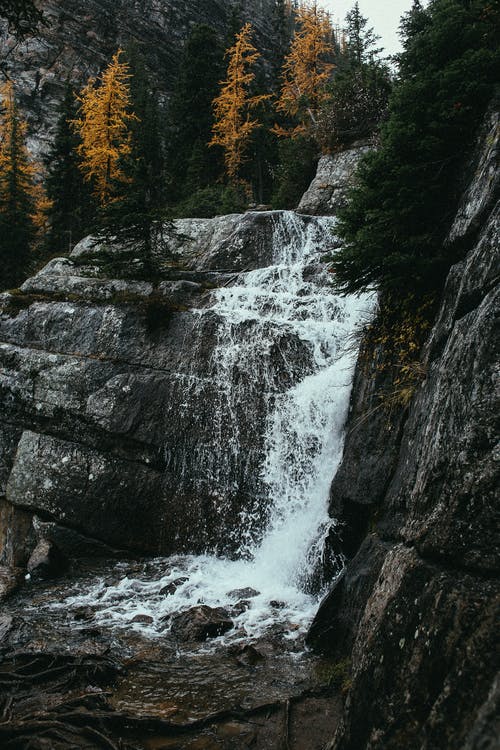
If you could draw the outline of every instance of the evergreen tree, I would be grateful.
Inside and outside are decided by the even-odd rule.
[[[272,207],[278,209],[296,209],[302,195],[306,191],[315,175],[318,158],[316,143],[310,138],[300,135],[294,138],[282,138],[279,143],[279,161],[276,170],[274,188],[272,198]]]
[[[84,182],[79,166],[79,159],[77,153],[80,141],[71,123],[76,118],[77,102],[73,88],[68,83],[61,107],[54,141],[45,160],[47,172],[45,187],[50,203],[48,211],[48,228],[45,244],[46,250],[50,253],[64,253],[69,250],[93,228],[95,220],[95,208],[88,184]]]
[[[228,58],[227,79],[222,82],[220,94],[213,101],[215,122],[213,128],[212,146],[220,145],[224,150],[224,159],[227,174],[231,182],[238,183],[238,173],[251,137],[260,124],[251,114],[259,104],[268,99],[268,95],[251,95],[250,88],[256,78],[253,68],[260,55],[251,42],[252,30],[251,24],[247,23],[236,36],[235,43],[226,53]]]
[[[346,16],[345,23],[345,53],[351,65],[359,67],[374,60],[380,53],[382,49],[375,46],[380,39],[380,36],[376,35],[373,28],[368,27],[368,19],[362,15],[359,7],[359,3],[356,1],[353,7]]]
[[[15,99],[12,81],[7,81],[0,91],[3,111],[0,126],[0,289],[15,285],[27,275],[30,253],[30,246],[34,239],[36,230],[35,220],[37,191],[35,185],[35,166],[30,162],[25,142],[27,126],[25,121],[20,116]]]
[[[276,0],[273,11],[272,24],[272,31],[273,45],[271,61],[272,67],[272,90],[277,95],[279,94],[280,82],[280,78],[287,51],[293,34],[294,18],[289,0]]]
[[[223,161],[221,153],[216,149],[209,148],[214,121],[212,103],[219,90],[219,84],[224,72],[224,50],[215,30],[208,25],[199,25],[193,29],[186,43],[180,65],[178,78],[169,109],[169,125],[168,170],[171,177],[169,195],[170,200],[175,202],[215,182],[223,174]]]
[[[458,197],[458,179],[481,117],[494,89],[499,63],[498,41],[499,5],[488,0],[431,0],[426,10],[414,5],[411,17],[405,19],[406,33],[401,61],[401,78],[392,95],[388,122],[383,126],[381,149],[364,160],[359,175],[359,183],[352,193],[350,203],[341,216],[340,231],[346,241],[344,248],[335,256],[333,265],[338,287],[349,293],[373,287],[402,294],[409,292],[422,294],[429,290],[439,289],[451,264],[460,258],[460,249],[444,245],[443,240],[455,211]]]
[[[100,231],[114,240],[118,239],[136,255],[140,255],[145,273],[149,276],[155,272],[154,247],[156,243],[156,236],[170,230],[168,223],[163,221],[166,190],[164,150],[160,133],[160,116],[157,103],[158,96],[152,85],[139,49],[134,43],[127,48],[126,58],[129,98],[127,110],[130,116],[128,122],[128,146],[120,155],[117,166],[120,176],[114,180],[114,199],[101,206],[99,213]]]
[[[324,151],[335,151],[346,147],[356,140],[373,134],[386,114],[389,96],[392,86],[391,73],[389,67],[379,56],[383,50],[375,47],[378,37],[371,28],[367,28],[368,20],[360,12],[357,2],[353,8],[347,15],[342,47],[336,59],[337,67],[332,81],[328,87],[329,97],[325,102],[321,110],[318,126],[318,139]]]
[[[166,183],[164,150],[160,130],[160,115],[158,107],[158,94],[152,85],[142,57],[137,48],[132,45],[127,52],[130,74],[130,91],[131,107],[135,116],[130,120],[131,146],[130,153],[124,155],[122,163],[129,184],[121,198],[121,203],[125,202],[126,208],[123,212],[131,225],[146,227],[158,217],[165,205],[166,197]]]

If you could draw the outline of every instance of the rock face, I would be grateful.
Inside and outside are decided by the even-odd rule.
[[[229,0],[146,0],[139,3],[132,0],[88,0],[83,3],[78,0],[43,0],[40,4],[47,22],[35,36],[20,42],[10,35],[4,24],[0,23],[0,46],[2,65],[15,83],[24,110],[29,118],[31,136],[36,135],[29,143],[34,154],[44,149],[47,138],[56,121],[58,105],[62,98],[69,70],[73,84],[81,85],[92,75],[98,74],[119,46],[125,45],[131,40],[144,48],[149,67],[156,77],[160,96],[163,100],[169,95],[177,71],[180,49],[193,25],[206,23],[217,29],[224,39],[236,4],[243,20],[250,20],[256,30],[256,38],[265,58],[270,47],[270,30],[273,26],[268,22],[274,8],[273,0],[246,0],[236,3]]]
[[[6,498],[0,509],[0,564],[24,565],[40,537],[48,538],[67,554],[115,554],[116,548],[151,554],[207,550],[230,551],[238,545],[240,511],[245,508],[258,526],[267,510],[260,472],[267,408],[269,401],[302,378],[313,354],[296,336],[279,331],[277,341],[264,340],[257,361],[247,361],[245,339],[262,338],[257,315],[234,326],[230,315],[213,307],[212,288],[233,283],[239,271],[271,264],[276,249],[311,231],[323,237],[321,220],[276,211],[179,222],[176,237],[167,236],[157,262],[174,253],[176,261],[156,284],[125,277],[135,274],[133,261],[118,248],[111,253],[87,240],[78,245],[70,258],[54,259],[16,293],[0,297],[0,400],[3,420],[0,429],[0,485]]]
[[[303,196],[297,209],[299,213],[315,215],[336,215],[338,211],[346,205],[347,193],[354,183],[356,169],[361,158],[373,148],[373,144],[366,142],[354,143],[350,149],[331,155],[322,155],[319,161],[316,175],[309,188]]]
[[[470,172],[470,180],[447,241],[469,250],[463,261],[451,269],[438,316],[423,355],[428,375],[419,388],[407,413],[399,412],[389,419],[373,411],[373,382],[361,366],[356,376],[343,463],[332,487],[332,511],[346,526],[340,537],[350,561],[333,590],[323,602],[309,634],[309,642],[337,659],[352,658],[352,686],[348,694],[343,719],[330,746],[336,750],[382,750],[455,748],[494,749],[499,735],[493,718],[499,699],[495,642],[500,602],[498,528],[498,447],[498,283],[499,233],[498,188],[498,111],[489,112]],[[372,355],[374,363],[384,354],[380,350]]]

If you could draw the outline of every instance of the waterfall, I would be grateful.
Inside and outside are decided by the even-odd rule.
[[[215,321],[216,335],[205,378],[187,377],[181,407],[188,413],[193,400],[200,405],[206,397],[205,382],[211,382],[212,396],[209,439],[199,445],[196,457],[197,471],[223,505],[225,496],[239,497],[242,481],[253,488],[237,510],[237,521],[230,530],[221,523],[220,536],[230,535],[235,554],[230,557],[214,554],[179,556],[158,561],[163,573],[154,579],[125,577],[118,585],[109,587],[101,580],[83,597],[78,597],[79,604],[100,600],[100,621],[118,624],[129,623],[134,614],[147,613],[154,619],[153,632],[159,631],[165,616],[200,603],[215,606],[236,604],[234,590],[251,588],[259,593],[251,598],[249,608],[234,618],[238,631],[254,635],[276,622],[293,623],[295,634],[310,621],[317,601],[307,591],[307,584],[322,553],[323,541],[332,521],[328,515],[328,491],[342,455],[344,425],[348,407],[355,356],[351,337],[358,324],[369,314],[373,303],[369,296],[341,297],[333,292],[328,271],[321,261],[326,239],[332,241],[335,219],[302,217],[292,212],[272,212],[272,259],[267,267],[241,272],[233,282],[214,291],[211,306],[192,312],[200,318],[200,337],[208,320]],[[166,585],[183,578],[173,594],[166,596],[159,593]]]

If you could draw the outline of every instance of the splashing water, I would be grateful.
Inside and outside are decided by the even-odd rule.
[[[246,609],[231,611],[235,625],[231,638],[254,636],[280,623],[293,639],[309,624],[318,600],[305,592],[323,551],[323,540],[333,521],[328,516],[328,492],[342,455],[344,426],[350,394],[355,356],[350,345],[353,331],[374,307],[370,296],[340,298],[330,289],[328,273],[320,261],[326,238],[332,238],[335,219],[306,219],[291,212],[273,212],[273,258],[270,266],[240,274],[234,285],[216,290],[212,307],[194,314],[218,316],[217,341],[210,365],[211,378],[217,381],[218,402],[214,408],[213,438],[216,449],[211,451],[204,469],[218,485],[229,489],[234,465],[245,460],[239,432],[239,417],[249,395],[242,372],[259,393],[265,414],[263,435],[255,437],[262,442],[258,500],[239,511],[237,560],[210,555],[163,558],[148,564],[148,573],[126,575],[115,585],[97,579],[84,594],[67,599],[62,606],[95,605],[97,619],[103,624],[129,627],[134,615],[145,614],[154,619],[152,625],[132,625],[154,634],[166,629],[169,615],[200,604],[232,607],[243,597]],[[126,564],[119,564],[115,570],[126,572]],[[151,564],[157,572],[151,576]]]

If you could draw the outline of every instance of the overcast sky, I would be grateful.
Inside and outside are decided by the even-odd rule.
[[[385,55],[393,54],[401,49],[397,32],[401,15],[410,9],[413,0],[359,0],[359,6],[363,15],[369,18],[370,25],[382,39],[380,43],[385,49]],[[324,6],[332,15],[334,22],[343,21],[347,12],[354,6],[354,0],[320,0],[320,4]]]

